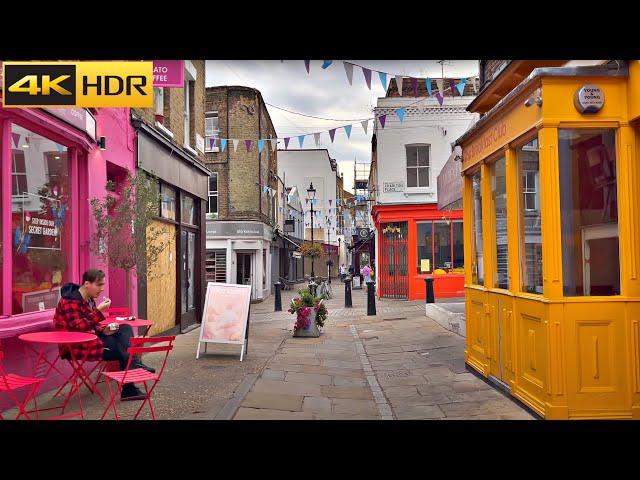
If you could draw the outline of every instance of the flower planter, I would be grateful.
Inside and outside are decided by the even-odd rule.
[[[317,310],[313,307],[307,307],[298,311],[296,325],[299,329],[294,327],[293,337],[320,337],[320,332],[316,323]]]

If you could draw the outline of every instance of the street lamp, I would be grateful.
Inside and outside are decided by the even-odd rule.
[[[311,205],[311,236],[312,246],[314,243],[314,214],[313,205],[315,198],[316,190],[313,186],[312,181],[308,189],[307,188],[308,197],[310,201]],[[315,277],[314,270],[314,258],[312,255],[312,264],[311,273],[312,281]]]

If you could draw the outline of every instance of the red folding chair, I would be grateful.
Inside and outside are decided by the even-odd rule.
[[[26,377],[15,374],[7,374],[3,366],[4,352],[0,350],[0,392],[6,392],[19,409],[16,420],[24,415],[28,420],[30,418],[26,410],[27,405],[32,398],[36,403],[35,396],[44,378],[39,378]],[[30,387],[30,389],[22,401],[19,400],[15,391],[26,387]],[[0,412],[0,420],[5,419]]]
[[[131,338],[131,345],[128,350],[129,358],[126,371],[102,372],[102,374],[107,380],[107,387],[110,398],[109,402],[101,418],[104,419],[110,409],[113,409],[116,421],[119,418],[115,402],[117,398],[121,394],[124,383],[143,383],[145,391],[145,398],[132,419],[137,419],[137,418],[145,404],[148,403],[151,414],[153,420],[156,420],[155,413],[151,399],[152,393],[160,379],[166,366],[169,353],[173,348],[173,342],[176,336],[162,336],[153,338],[137,337]],[[131,363],[134,356],[153,352],[165,352],[162,365],[158,373],[151,373],[141,368],[130,369]],[[166,343],[166,345],[148,347],[142,346],[147,343]],[[112,390],[110,380],[116,383],[117,387]]]

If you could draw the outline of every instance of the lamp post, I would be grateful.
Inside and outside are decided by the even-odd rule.
[[[311,205],[311,236],[312,246],[314,243],[314,214],[313,205],[316,193],[316,189],[313,186],[312,181],[307,191],[308,195]],[[314,270],[314,257],[312,257],[311,276],[313,281],[315,277]]]

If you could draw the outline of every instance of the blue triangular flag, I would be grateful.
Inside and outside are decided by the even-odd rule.
[[[352,129],[352,125],[346,125],[345,124],[344,129],[348,138],[350,138],[350,134]]]
[[[220,139],[220,141],[221,151],[224,152],[227,144],[227,139]]]
[[[321,68],[324,69],[328,68],[333,62],[332,60],[324,60],[324,61]]]
[[[22,232],[20,227],[18,226],[15,231],[14,238],[14,246],[19,246],[21,238]]]
[[[300,148],[303,148],[303,146],[305,135],[299,135],[298,137]]]
[[[400,108],[395,110],[396,115],[398,116],[402,123],[406,112],[405,108]]]
[[[467,80],[463,78],[460,81],[456,86],[457,89],[461,97],[463,94],[466,83]]]
[[[426,78],[426,86],[428,93],[429,96],[432,96],[432,91],[431,80],[430,78]]]
[[[383,72],[378,72],[379,74],[380,81],[382,85],[386,92],[387,86],[387,73]]]
[[[62,145],[56,143],[56,148],[58,152],[60,152],[64,151],[65,147]]]
[[[265,140],[261,139],[259,139],[257,143],[259,153],[261,153],[262,150],[264,145]]]

